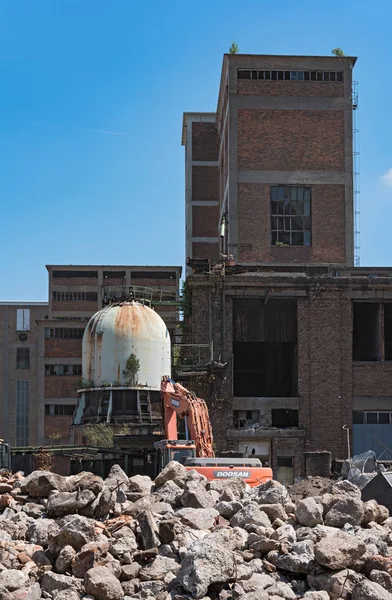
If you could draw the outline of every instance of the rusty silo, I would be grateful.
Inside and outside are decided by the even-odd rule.
[[[110,304],[91,317],[83,336],[82,355],[83,388],[78,391],[79,401],[73,425],[87,424],[101,421],[114,422],[152,423],[161,419],[160,402],[160,389],[162,377],[171,373],[171,350],[170,335],[162,318],[152,309],[135,301]]]

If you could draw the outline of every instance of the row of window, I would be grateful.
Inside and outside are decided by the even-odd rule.
[[[98,271],[92,271],[63,270],[55,270],[52,274],[53,279],[70,279],[68,278],[77,279],[79,278],[98,279]],[[160,271],[156,272],[152,271],[131,271],[131,279],[176,279],[176,272],[168,272]],[[103,279],[118,278],[125,278],[125,271],[103,271]]]
[[[91,301],[97,301],[97,292],[73,291],[70,292],[66,291],[53,291],[53,301],[74,301],[78,302]]]
[[[310,81],[322,81],[333,82],[337,81],[339,82],[343,81],[343,71],[294,71],[272,70],[254,70],[238,69],[237,74],[238,79],[269,80]]]
[[[387,424],[392,424],[392,411],[353,411],[353,424],[378,424],[382,425]],[[281,428],[298,428],[299,424],[299,418],[298,420],[299,411],[291,409],[271,409],[271,426]],[[260,411],[256,410],[243,411],[235,410],[233,413],[233,424],[235,429],[249,428],[253,425],[260,424]]]
[[[71,339],[83,339],[84,328],[45,328],[45,336],[48,340],[50,338]]]
[[[45,376],[69,376],[82,375],[82,364],[68,365],[63,364],[55,365],[49,364],[51,365],[45,365]]]
[[[75,405],[51,404],[45,404],[45,416],[73,416],[75,408]]]

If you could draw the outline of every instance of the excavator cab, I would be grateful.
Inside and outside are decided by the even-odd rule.
[[[156,455],[156,474],[163,470],[170,461],[177,461],[184,465],[187,459],[191,459],[196,457],[196,447],[194,442],[190,440],[162,440],[155,443]]]

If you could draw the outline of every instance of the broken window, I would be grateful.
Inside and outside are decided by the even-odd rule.
[[[250,428],[256,424],[260,423],[260,411],[256,410],[245,411],[235,410],[233,413],[233,425],[235,429]]]
[[[45,404],[45,416],[73,416],[75,408],[75,405],[52,404]]]
[[[30,349],[28,348],[17,348],[16,361],[16,368],[19,369],[30,369]]]
[[[45,336],[47,339],[51,338],[72,339],[82,339],[83,337],[84,329],[80,328],[45,328]]]
[[[77,364],[73,365],[55,364],[45,365],[45,376],[62,376],[66,375],[70,376],[81,375],[82,373],[82,364],[77,365]]]
[[[234,369],[234,395],[241,397],[291,397],[297,395],[297,312],[295,300],[284,300],[272,299],[265,303],[264,298],[247,299],[234,299],[234,338],[233,347]]]
[[[97,278],[98,276],[97,271],[93,271],[61,270],[56,270],[52,272],[52,276],[55,280],[55,278]]]
[[[280,467],[284,467],[293,468],[293,457],[286,457],[278,456],[277,459],[277,466]]]
[[[333,81],[343,81],[343,72],[318,71],[291,71],[257,70],[237,69],[237,78],[240,79],[278,80],[301,81],[322,81],[326,82]]]
[[[121,414],[130,415],[137,415],[138,411],[137,390],[112,390],[113,406],[113,415],[123,415]]]
[[[97,292],[91,292],[77,291],[73,292],[63,291],[53,291],[53,301],[66,301],[64,302],[73,301],[77,302],[92,301],[97,301]]]
[[[176,279],[176,272],[158,271],[132,271],[131,275],[131,279]]]
[[[291,427],[298,428],[299,423],[298,414],[298,410],[290,409],[272,409],[271,414],[272,423],[272,427],[283,428],[289,428]]]
[[[353,360],[360,361],[377,361],[382,360],[381,320],[381,306],[379,303],[365,302],[353,302]]]
[[[392,360],[392,303],[384,303],[384,342],[385,360],[388,361]]]
[[[124,271],[104,271],[103,274],[103,278],[106,279],[122,279],[126,277],[126,272]]]
[[[281,185],[277,186],[271,186],[270,192],[271,204],[271,239],[272,245],[282,245],[307,246],[311,245],[311,188],[308,186],[294,186]]]
[[[392,423],[392,413],[389,411],[353,411],[353,424],[378,424],[383,425]]]
[[[16,309],[16,330],[19,331],[30,331],[30,309]]]

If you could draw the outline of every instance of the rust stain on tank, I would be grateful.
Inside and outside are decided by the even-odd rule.
[[[134,335],[138,334],[140,327],[140,323],[139,312],[140,306],[136,304],[124,304],[116,311],[115,326],[117,331],[126,334],[130,332]]]

